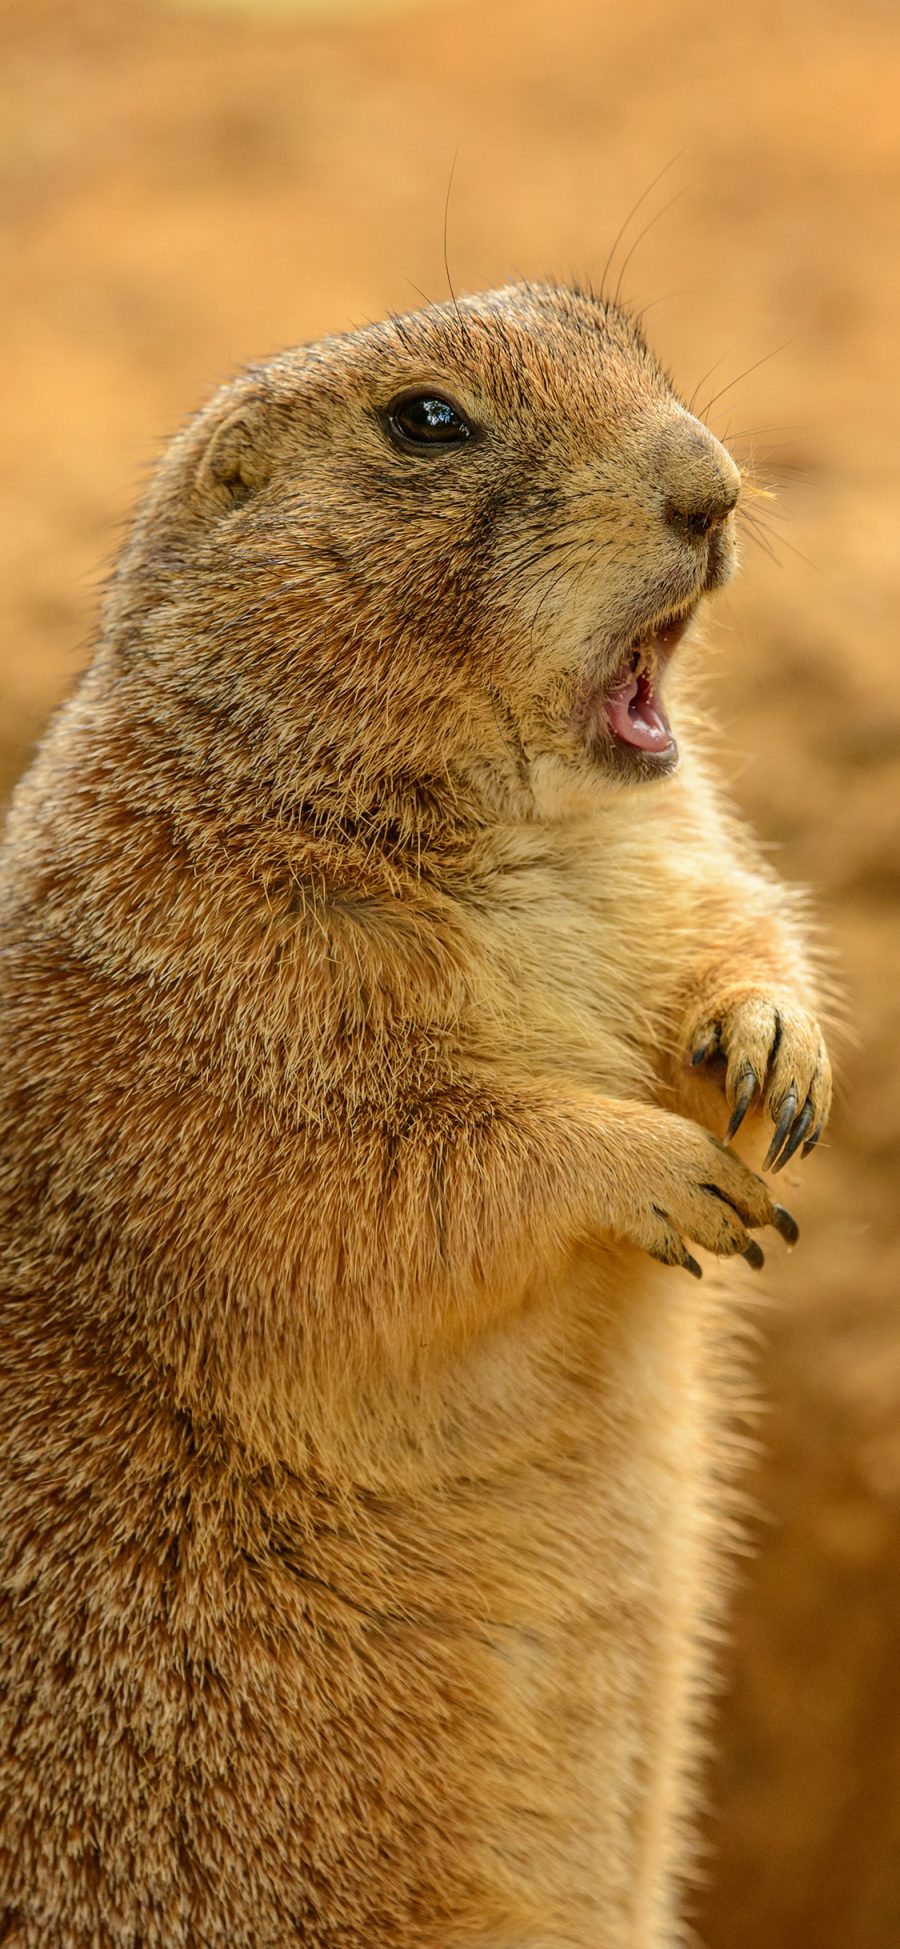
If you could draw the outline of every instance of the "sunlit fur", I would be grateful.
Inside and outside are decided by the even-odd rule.
[[[725,1189],[754,1226],[773,1217],[762,1182],[708,1136],[728,1115],[713,1083],[687,1079],[687,1046],[704,1020],[783,1021],[782,1060],[810,1067],[817,1037],[796,909],[723,812],[699,754],[700,722],[678,694],[698,646],[681,647],[666,684],[682,762],[668,779],[577,732],[578,687],[603,692],[635,631],[729,573],[734,518],[711,549],[678,537],[664,504],[697,471],[731,464],[682,406],[626,316],[588,295],[523,285],[287,353],[236,378],[165,453],[109,589],[96,659],[17,792],[4,859],[2,930],[4,1625],[3,1884],[6,1949],[655,1949],[681,1942],[711,1652],[725,1585],[736,1363],[731,1309],[718,1287],[653,1262],[692,1243],[727,1255],[748,1241]],[[419,384],[452,394],[477,431],[460,449],[410,455],[390,444],[383,413],[395,392]]]

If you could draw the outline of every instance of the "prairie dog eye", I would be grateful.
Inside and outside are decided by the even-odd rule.
[[[460,409],[450,400],[439,394],[422,393],[401,395],[387,407],[387,428],[396,443],[404,447],[460,446],[471,437],[473,429]]]

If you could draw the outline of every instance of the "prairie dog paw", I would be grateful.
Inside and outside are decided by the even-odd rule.
[[[704,1128],[670,1113],[659,1112],[641,1140],[637,1130],[619,1161],[623,1168],[616,1211],[611,1212],[607,1228],[634,1243],[660,1262],[680,1266],[700,1278],[701,1269],[689,1249],[689,1241],[719,1256],[743,1255],[756,1270],[764,1264],[764,1254],[750,1232],[769,1225],[775,1228],[790,1246],[796,1243],[799,1227],[788,1212],[773,1202],[764,1181]]]
[[[808,1155],[817,1143],[829,1115],[832,1091],[831,1069],[821,1030],[814,1016],[793,998],[753,990],[734,994],[693,1026],[688,1039],[688,1061],[694,1067],[724,1057],[724,1092],[731,1115],[726,1138],[733,1138],[751,1107],[764,1111],[776,1128],[763,1167],[780,1171],[802,1144],[802,1156]]]

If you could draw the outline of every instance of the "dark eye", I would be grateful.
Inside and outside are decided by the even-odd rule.
[[[390,433],[399,444],[425,447],[461,445],[471,437],[473,429],[458,408],[447,399],[439,395],[405,395],[391,403],[387,410],[387,422]]]

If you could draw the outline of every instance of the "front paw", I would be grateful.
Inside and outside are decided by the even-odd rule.
[[[617,1145],[618,1183],[607,1213],[606,1228],[633,1243],[664,1264],[678,1265],[700,1278],[702,1270],[689,1249],[689,1241],[718,1256],[742,1255],[755,1270],[763,1266],[764,1256],[751,1231],[772,1225],[790,1246],[797,1242],[798,1228],[790,1214],[772,1201],[766,1185],[739,1157],[701,1126],[670,1113],[641,1111],[620,1131]]]
[[[744,989],[733,993],[688,1027],[688,1061],[693,1068],[724,1058],[724,1092],[731,1115],[726,1135],[730,1141],[753,1106],[764,1111],[776,1128],[763,1167],[781,1171],[802,1143],[804,1158],[816,1146],[827,1119],[832,1095],[831,1069],[821,1030],[814,1016],[791,997]]]

